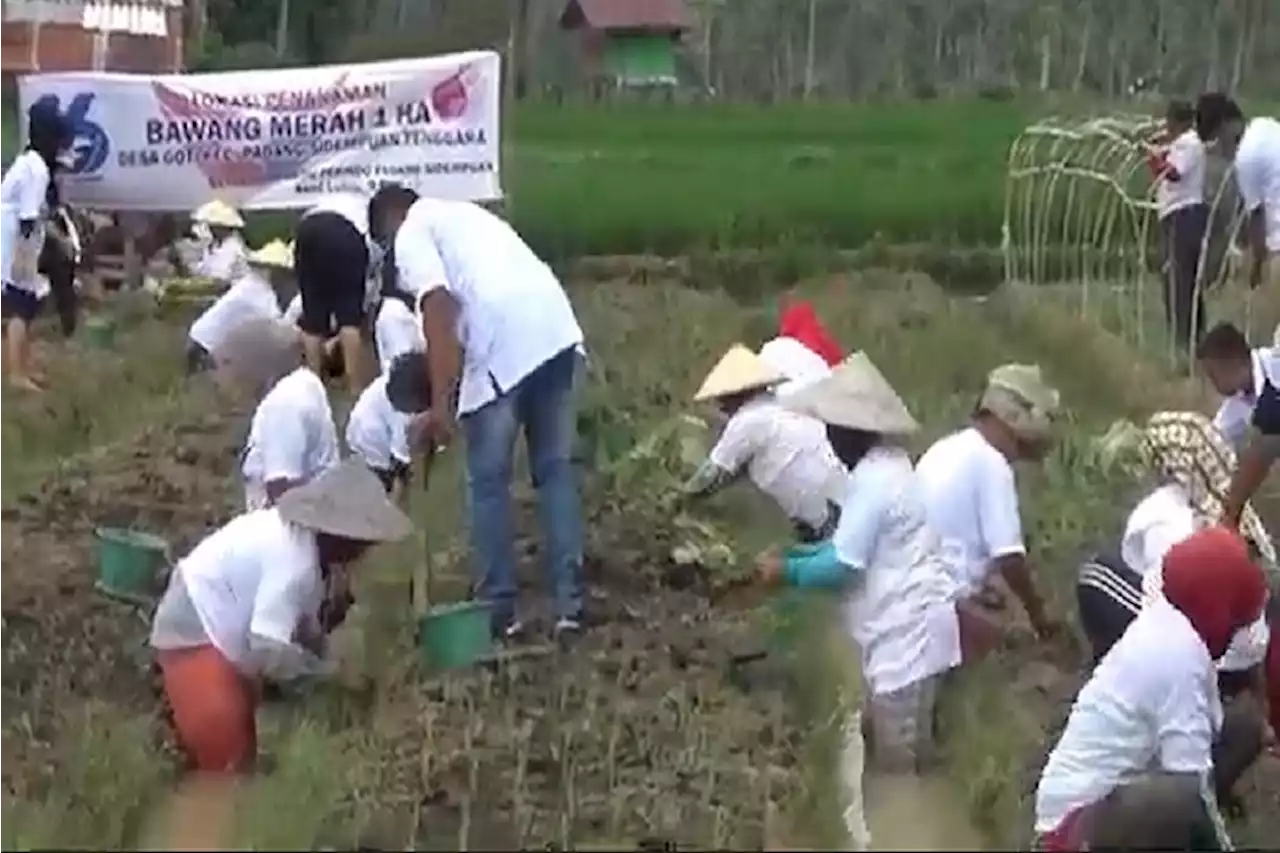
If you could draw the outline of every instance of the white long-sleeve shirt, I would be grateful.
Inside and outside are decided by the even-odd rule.
[[[1209,813],[1216,818],[1218,814],[1207,780],[1213,768],[1212,744],[1223,719],[1215,669],[1207,648],[1186,617],[1163,599],[1144,609],[1097,667],[1074,703],[1066,726],[1043,771],[1036,793],[1035,828],[1040,834],[1054,831],[1073,811],[1099,802],[1116,788],[1151,769],[1200,776]]]
[[[242,466],[246,487],[246,507],[252,509],[265,505],[265,484],[277,480],[287,480],[297,483],[307,482],[340,461],[340,450],[328,396],[322,381],[306,367],[301,367],[276,383],[259,404],[252,418]]]

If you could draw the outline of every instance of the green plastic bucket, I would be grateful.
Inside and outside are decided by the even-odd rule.
[[[159,537],[141,531],[112,528],[99,528],[96,532],[99,576],[96,586],[100,592],[112,597],[136,603],[147,602],[153,597],[158,576],[168,559],[168,543]]]
[[[116,327],[114,321],[108,317],[94,316],[86,319],[84,325],[86,338],[92,346],[104,349],[111,348],[114,343]]]
[[[465,601],[432,609],[418,620],[418,647],[428,665],[442,670],[471,666],[492,652],[491,609],[488,603],[479,601]]]

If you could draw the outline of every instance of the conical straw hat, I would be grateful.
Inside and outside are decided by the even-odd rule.
[[[256,265],[282,269],[293,269],[293,251],[291,245],[287,245],[282,240],[276,239],[265,244],[260,248],[249,254],[248,258],[249,262]]]
[[[695,403],[767,387],[785,382],[787,377],[763,360],[750,349],[741,344],[735,344],[721,359],[704,380],[694,399]]]
[[[220,199],[215,199],[196,209],[192,216],[193,221],[210,225],[237,229],[245,227],[244,220],[234,208]]]
[[[327,470],[311,481],[286,492],[277,503],[280,516],[287,522],[312,530],[363,542],[384,542],[402,539],[412,531],[412,524],[409,518],[389,500],[381,482],[363,462],[353,457]]]
[[[833,370],[831,374],[798,391],[784,401],[784,405],[788,410],[816,419],[830,425],[887,435],[906,436],[919,431],[919,425],[897,393],[864,352],[855,352]]]

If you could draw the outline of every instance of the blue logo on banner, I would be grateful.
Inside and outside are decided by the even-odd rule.
[[[110,149],[110,141],[104,129],[88,115],[96,97],[94,93],[82,92],[74,96],[63,113],[58,96],[51,94],[43,96],[34,103],[33,107],[42,104],[60,113],[68,125],[73,136],[71,147],[73,159],[69,172],[74,175],[89,175],[99,171],[105,165]]]

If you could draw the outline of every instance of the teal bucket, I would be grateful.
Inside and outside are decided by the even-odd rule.
[[[169,547],[167,542],[159,537],[141,531],[112,528],[99,528],[96,532],[99,576],[95,586],[99,591],[111,597],[135,603],[148,603],[153,597],[160,572],[167,563]]]
[[[116,327],[114,321],[108,317],[94,316],[86,319],[84,325],[86,339],[93,346],[100,349],[109,349],[114,345]]]
[[[434,608],[419,618],[417,639],[420,652],[428,665],[440,669],[454,669],[473,665],[492,652],[491,609],[489,603],[478,601],[466,601]]]

